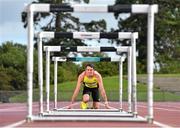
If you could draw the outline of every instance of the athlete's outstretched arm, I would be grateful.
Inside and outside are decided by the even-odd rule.
[[[73,94],[71,99],[71,103],[69,107],[70,108],[72,108],[72,106],[79,92],[82,80],[83,80],[84,72],[82,73],[78,76],[78,78],[77,82],[76,87]]]
[[[99,87],[101,94],[101,95],[103,98],[105,103],[105,107],[109,109],[110,107],[108,103],[107,95],[106,94],[103,83],[102,78],[102,76],[97,72],[96,71],[97,76],[96,74],[97,78]]]

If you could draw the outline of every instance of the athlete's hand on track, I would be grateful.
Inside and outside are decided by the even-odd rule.
[[[73,104],[71,104],[66,107],[64,108],[68,109],[72,109],[73,108]]]
[[[109,103],[107,102],[104,103],[106,109],[113,109],[113,107],[109,106]]]

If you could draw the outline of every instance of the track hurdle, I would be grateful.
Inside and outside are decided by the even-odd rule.
[[[25,9],[28,15],[28,36],[27,57],[27,84],[28,92],[27,90],[28,96],[28,113],[27,118],[28,120],[32,120],[32,99],[33,90],[32,92],[33,82],[33,48],[34,30],[33,26],[34,22],[33,17],[35,12],[68,12],[66,11],[73,12],[116,12],[135,13],[140,14],[144,13],[148,15],[148,30],[147,34],[148,40],[147,38],[148,48],[148,55],[147,62],[148,66],[147,70],[148,78],[147,82],[148,84],[148,121],[151,122],[153,121],[153,64],[154,44],[154,14],[158,12],[158,6],[156,5],[135,4],[129,5],[113,5],[111,6],[105,5],[62,5],[42,4],[29,4]]]
[[[43,119],[50,117],[48,116],[52,117],[48,119],[56,120],[57,118],[60,120],[61,120],[60,116],[65,116],[70,119],[74,118],[76,120],[83,120],[78,117],[82,116],[85,117],[84,120],[87,120],[87,116],[90,117],[88,120],[93,120],[91,117],[95,118],[94,117],[98,116],[100,120],[103,119],[103,120],[107,120],[107,116],[110,120],[112,120],[116,121],[118,117],[119,122],[120,120],[124,120],[126,119],[128,122],[128,120],[135,121],[145,121],[145,119],[134,117],[133,113],[128,113],[124,111],[115,111],[117,112],[109,111],[104,111],[103,113],[100,111],[78,111],[72,111],[72,109],[69,113],[69,111],[52,111],[48,110],[48,111],[42,113],[43,116]],[[56,58],[60,61],[86,61],[90,62],[109,61],[119,62],[120,60],[120,58],[112,58],[114,59],[107,57],[108,58],[90,57],[77,57],[71,58],[73,57],[67,57],[63,58],[63,57]],[[61,47],[59,46],[44,46],[44,50],[46,51],[46,69],[49,69],[50,53],[51,52],[60,52],[58,47]],[[107,47],[110,49],[116,49],[117,52],[127,52],[128,54],[129,59],[128,60],[128,65],[131,64],[131,58],[132,60],[131,53],[132,47],[122,46],[120,47]],[[97,49],[101,47],[99,47],[81,46],[77,46],[77,48],[78,49],[82,49],[77,51],[80,52],[86,52],[83,50],[85,49],[89,48],[89,52],[97,52]],[[50,71],[49,70],[45,70],[48,71],[45,73],[50,73]],[[68,50],[73,48],[69,47]],[[130,70],[131,72],[131,68],[130,66]],[[82,47],[84,47],[85,48],[83,49]],[[78,48],[79,47],[81,47],[82,48]],[[47,93],[49,91],[48,89]],[[50,75],[45,75],[48,76]],[[48,85],[51,83],[47,84]],[[59,117],[54,117],[57,116]],[[42,120],[42,117],[40,117],[41,118]],[[125,118],[125,119],[121,119],[124,118]],[[130,73],[129,75],[131,75]],[[47,81],[49,81],[48,79]],[[47,88],[49,88],[48,86]],[[48,101],[47,103],[49,103]],[[49,96],[49,93],[48,94]]]
[[[80,61],[91,62],[108,61],[119,62],[120,60],[120,58],[114,58],[106,57],[108,58],[92,57],[64,57],[66,58],[61,57],[57,57],[57,60],[60,61]],[[132,52],[132,48],[128,46],[122,46],[120,47],[106,47],[107,51],[112,51],[112,49],[118,52],[124,52],[128,53],[128,73],[128,78],[131,78],[131,66]],[[61,50],[60,46],[44,46],[44,51],[46,51],[46,76],[48,76],[49,77],[45,77],[49,80],[45,80],[49,82],[50,66],[50,53],[53,52],[60,52]],[[77,49],[76,53],[77,52],[101,52],[100,49],[102,47],[88,46],[78,46],[76,47],[70,47],[64,48],[68,51],[70,51],[72,49]],[[132,118],[134,115],[133,113],[129,113],[125,112],[124,111],[120,113],[121,112],[115,112],[109,111],[107,112],[102,112],[106,114],[105,115],[110,117],[111,119],[111,116],[125,117],[127,116]],[[59,112],[55,113],[49,110],[49,99],[47,98],[47,108],[46,112],[43,112],[43,115],[46,116],[53,116],[53,114],[61,116],[65,114],[67,114],[67,112]],[[99,116],[103,114],[99,112],[101,111],[95,112],[92,113],[94,114],[86,113],[79,113],[75,111],[74,111],[72,115],[74,114],[77,116],[88,116],[86,115],[98,116],[95,114],[99,114],[97,115]],[[48,84],[46,84],[48,90],[47,91],[47,97],[50,97],[49,96],[49,87],[50,83]],[[58,93],[56,92],[55,92],[56,95]],[[68,114],[69,116],[72,114]],[[127,86],[131,86],[131,83],[130,85]],[[130,79],[129,79],[130,81],[132,80]],[[136,119],[135,117],[134,120]],[[122,86],[121,84],[120,86]],[[57,89],[55,90],[57,91]],[[121,88],[122,90],[122,87]],[[131,90],[130,91],[131,93]]]
[[[125,58],[126,57],[118,57],[114,58],[108,57],[52,57],[52,59],[54,62],[54,109],[56,110],[60,110],[58,109],[57,108],[57,78],[58,62],[66,62],[70,61],[79,62],[119,62],[119,72],[120,70],[119,75],[119,102],[120,104],[119,109],[115,109],[115,111],[121,111],[123,110],[122,105],[122,84],[123,86],[122,81],[123,79],[122,78],[123,74],[122,76],[122,63],[124,62]],[[112,109],[108,109],[105,111],[112,111]],[[64,111],[65,109],[59,109]],[[81,110],[82,112],[82,109],[78,110],[80,111]],[[70,109],[68,109],[65,110],[69,110]],[[75,110],[77,110],[76,108]],[[103,110],[104,112],[104,109]]]
[[[123,75],[122,70],[123,72],[122,66],[125,59],[125,57],[112,58],[110,57],[53,57],[52,59],[54,62],[54,109],[57,110],[57,75],[58,77],[57,72],[58,62],[64,62],[71,61],[80,62],[78,61],[83,62],[119,62],[119,101],[120,105],[118,111],[123,111],[122,104],[122,94],[123,82],[122,84],[123,79]]]
[[[66,32],[40,32],[39,35],[38,52],[39,56],[38,54],[39,74],[39,86],[41,91],[41,89],[43,84],[42,67],[43,67],[42,62],[43,58],[42,57],[42,39],[45,38],[64,38],[81,39],[98,39],[102,38],[113,39],[129,39],[131,40],[132,50],[132,54],[134,55],[135,59],[132,58],[132,65],[133,65],[132,69],[133,75],[136,75],[136,40],[138,37],[138,33],[136,32],[119,32],[109,33],[89,32],[72,32],[74,33]],[[81,46],[75,47],[51,46],[50,48],[49,46],[49,51],[53,51],[55,52],[59,51],[65,52],[63,51],[72,52],[113,52],[117,52],[116,48],[114,47],[93,47]],[[133,108],[132,108],[131,87],[132,89],[131,84],[133,83],[133,89],[136,89],[136,80],[135,80],[131,78],[136,78],[136,76],[129,76],[128,79],[128,112],[131,113],[132,111],[132,109],[134,109],[134,115],[137,115],[136,102],[137,101],[136,94],[136,90],[134,91],[133,98],[133,104],[134,108]],[[44,103],[43,102],[42,99],[43,99],[41,95],[42,91],[40,93],[40,104]],[[40,111],[41,114],[43,112],[43,108],[41,106]],[[46,83],[47,86],[46,87],[48,86],[49,80],[47,80]],[[47,111],[49,111],[49,107],[47,105]],[[131,74],[131,71],[129,70],[128,74]],[[46,53],[46,55],[49,55],[51,53]],[[131,66],[131,62],[129,65],[129,69]],[[49,77],[47,74],[46,77]],[[49,102],[49,101],[50,100],[46,101]],[[50,62],[45,62],[48,63]],[[46,72],[48,69],[47,67],[47,69]],[[135,82],[131,82],[132,81],[133,81]]]

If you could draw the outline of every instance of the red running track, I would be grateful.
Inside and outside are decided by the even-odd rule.
[[[149,124],[145,122],[139,122],[141,123],[135,122],[77,122],[73,121],[67,122],[57,122],[59,121],[53,122],[52,121],[46,122],[32,122],[28,123],[24,122],[23,124],[19,125],[19,127],[169,127],[180,127],[180,102],[155,102],[154,105],[154,124]],[[10,103],[6,104],[0,104],[0,127],[7,126],[18,122],[26,119],[27,111],[27,105],[24,103],[14,103],[8,104]],[[141,102],[139,103],[138,104],[138,110],[139,116],[145,117],[147,114],[147,103]],[[37,113],[38,109],[38,103],[34,103],[33,106],[33,113]],[[113,102],[113,107],[118,106],[118,103]],[[124,108],[128,107],[127,106],[126,102],[123,108]],[[64,105],[67,104],[66,102]]]

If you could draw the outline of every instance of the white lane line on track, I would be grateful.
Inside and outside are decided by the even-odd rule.
[[[23,110],[0,110],[0,114],[1,113],[14,112],[26,112],[28,110],[26,109]]]
[[[163,110],[168,111],[180,112],[180,110],[169,109],[157,107],[152,107],[155,109]],[[146,107],[148,106],[142,105],[138,105],[138,107],[148,108]]]
[[[165,128],[174,128],[172,126],[162,123],[161,123],[157,121],[153,121],[153,125],[154,124],[160,127]],[[137,117],[143,118],[146,119],[144,117],[140,116]]]
[[[12,107],[10,108],[0,109],[0,112],[9,111],[18,111],[18,108],[20,110],[25,109],[23,110],[27,110],[27,107]]]
[[[166,124],[155,121],[153,121],[153,125],[154,124],[160,127],[167,128],[173,128],[173,127]],[[138,115],[138,117],[146,119],[143,117]],[[146,106],[140,105],[144,107]],[[102,104],[102,103],[101,102],[101,104]],[[138,104],[138,106],[139,106],[139,105]]]
[[[166,124],[155,121],[153,121],[153,125],[154,124],[160,127],[165,128],[173,128],[173,127]],[[138,117],[146,119],[143,117],[138,115]],[[100,105],[105,105],[101,103],[100,103]],[[140,105],[144,107],[146,106]],[[138,104],[138,106],[139,106],[139,105]]]
[[[20,121],[19,121],[15,123],[2,127],[3,128],[10,128],[19,127],[17,126],[21,125],[26,122],[26,120],[22,120]]]
[[[154,124],[162,128],[174,128],[172,126],[159,122],[154,120],[153,123]],[[138,115],[138,117],[146,119],[146,118],[143,117]]]
[[[157,121],[153,121],[153,125],[154,124],[160,127],[165,128],[174,128],[171,126]],[[142,105],[138,105],[138,107],[148,108],[146,107],[148,106]],[[160,108],[154,107],[154,109],[160,109]],[[170,110],[168,109],[167,110],[165,109],[161,108],[162,109],[167,111],[168,110]],[[140,115],[140,117],[141,117],[141,116]]]
[[[167,105],[169,104],[165,105],[154,105],[156,108],[156,106],[161,107],[163,107],[168,108],[166,107],[170,108],[177,109],[179,110],[180,108],[180,106],[179,108],[177,104],[177,106],[173,105]],[[179,107],[180,105],[179,103]]]
[[[155,121],[153,121],[153,125],[154,124],[160,127],[165,128],[173,128],[173,127],[166,124]]]
[[[171,103],[167,102],[166,104],[162,103],[156,103],[155,102],[154,107],[163,107],[168,108],[166,107],[176,109],[180,109],[180,103]],[[138,103],[138,105],[146,106],[146,104],[142,103]]]

